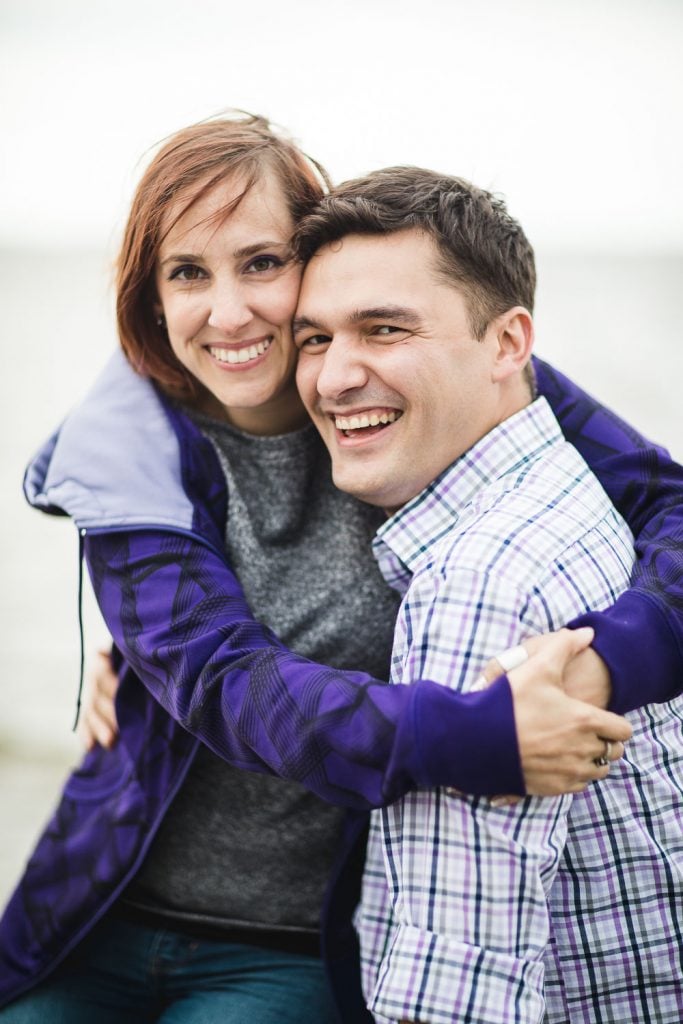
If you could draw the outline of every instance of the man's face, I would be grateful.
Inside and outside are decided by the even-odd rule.
[[[335,485],[363,500],[392,511],[405,504],[502,419],[498,391],[491,372],[498,346],[493,326],[480,342],[473,337],[462,293],[439,278],[436,272],[437,249],[428,234],[412,229],[385,236],[352,235],[319,250],[305,269],[294,328],[299,356],[297,382],[301,397],[330,451]]]

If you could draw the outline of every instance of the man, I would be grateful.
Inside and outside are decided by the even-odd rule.
[[[545,400],[534,401],[529,362],[533,341],[534,259],[528,240],[499,200],[461,180],[413,168],[395,168],[343,185],[304,223],[295,245],[306,266],[295,325],[300,393],[331,452],[335,484],[390,514],[374,542],[383,576],[404,594],[392,657],[392,683],[432,678],[459,689],[472,688],[491,654],[613,602],[627,586],[634,555],[631,535],[575,449],[565,442]],[[584,794],[504,806],[445,790],[414,793],[377,815],[370,843],[359,923],[367,998],[378,1020],[493,1024],[582,1021],[679,1023],[683,1006],[681,896],[683,869],[683,714],[680,701],[634,713],[629,756]]]

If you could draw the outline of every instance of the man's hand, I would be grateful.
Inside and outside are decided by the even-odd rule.
[[[512,692],[520,756],[527,792],[534,795],[555,795],[583,790],[590,781],[606,777],[610,765],[597,763],[602,759],[611,762],[624,755],[623,743],[631,737],[632,729],[626,719],[569,695],[565,690],[569,678],[572,693],[592,698],[603,705],[609,697],[609,676],[602,660],[587,649],[593,637],[591,628],[577,630],[563,629],[547,636],[530,638],[522,644],[530,656],[522,665],[508,672]],[[483,675],[486,684],[500,674],[500,667],[494,658],[485,668]],[[508,797],[494,800],[497,805],[509,802]]]
[[[611,682],[608,668],[603,660],[592,647],[588,646],[571,659],[565,667],[563,680],[565,691],[570,696],[578,700],[585,701],[599,708],[606,708],[611,698]],[[546,637],[539,637],[534,639],[544,642]]]
[[[115,710],[115,699],[119,681],[113,669],[109,650],[98,650],[94,666],[88,674],[77,734],[89,752],[98,742],[104,748],[109,749],[114,746],[118,735],[118,726]]]

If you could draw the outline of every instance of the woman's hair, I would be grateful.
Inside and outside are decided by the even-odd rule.
[[[159,323],[153,306],[157,300],[155,273],[159,249],[164,237],[185,212],[217,185],[238,174],[243,190],[224,212],[229,213],[266,171],[275,175],[282,187],[294,224],[312,210],[330,184],[325,170],[298,149],[290,139],[276,131],[265,118],[238,111],[233,114],[201,122],[181,130],[166,141],[148,166],[134,196],[117,264],[117,322],[120,342],[129,361],[138,372],[153,379],[166,391],[181,399],[191,399],[198,389],[193,377],[177,360],[170,346],[165,327]],[[181,199],[173,222],[162,225],[169,209]]]

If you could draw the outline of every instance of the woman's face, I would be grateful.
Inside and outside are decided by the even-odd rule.
[[[306,421],[294,382],[295,354],[290,325],[296,306],[301,274],[299,265],[289,260],[288,243],[294,227],[280,183],[272,174],[255,183],[233,211],[224,217],[219,214],[242,190],[239,178],[220,183],[179,218],[160,245],[156,274],[159,313],[163,313],[171,346],[178,360],[206,389],[200,403],[203,410],[255,435],[285,433]],[[165,224],[172,223],[179,207],[170,207]]]

